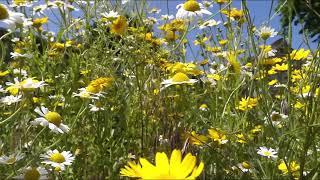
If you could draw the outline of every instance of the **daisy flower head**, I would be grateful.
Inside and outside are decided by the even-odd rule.
[[[6,93],[7,92],[2,86],[1,84],[0,86],[0,93]]]
[[[113,20],[111,26],[111,32],[114,34],[119,35],[123,35],[126,31],[128,27],[128,23],[126,18],[123,16],[118,16],[117,19]]]
[[[238,167],[243,173],[252,172],[253,170],[249,162],[247,161],[243,161],[245,162],[239,163],[237,165]]]
[[[110,10],[112,11],[108,12],[101,13],[101,17],[102,16],[106,18],[111,20],[114,19],[118,18],[120,16],[118,12],[116,11]]]
[[[23,14],[21,13],[13,12],[8,9],[4,4],[0,4],[0,27],[1,27],[8,30],[14,30],[17,24],[23,24],[24,20],[25,19]]]
[[[33,4],[32,1],[26,0],[12,0],[11,8],[12,7],[32,7]]]
[[[75,158],[71,153],[70,151],[65,151],[59,152],[59,151],[55,149],[56,150],[50,150],[40,156],[44,161],[41,162],[48,165],[50,165],[56,169],[53,170],[57,171],[61,171],[65,170],[65,166],[67,166],[71,165]]]
[[[11,165],[24,158],[24,154],[22,153],[14,153],[16,154],[12,154],[8,156],[4,155],[0,156],[0,164],[4,164]]]
[[[34,125],[48,126],[51,130],[52,131],[56,133],[66,133],[69,131],[69,127],[68,126],[63,124],[62,122],[62,118],[60,114],[56,112],[49,111],[46,107],[42,106],[40,107],[42,108],[37,107],[34,111],[42,117],[37,118],[33,121],[31,121],[31,124]]]
[[[201,106],[200,104],[199,110],[204,111],[208,111],[209,108],[208,108],[207,104],[202,104]]]
[[[273,158],[274,159],[278,157],[277,155],[277,151],[275,149],[271,148],[268,149],[267,147],[263,146],[261,148],[260,146],[258,150],[257,148],[257,153],[262,156],[269,158]]]
[[[210,19],[212,20],[209,20],[205,22],[199,26],[199,29],[203,29],[207,27],[213,27],[218,25],[222,22],[220,21],[215,21],[214,19]]]
[[[10,52],[11,58],[15,59],[20,58],[25,58],[30,59],[34,56],[33,55],[28,53],[22,54],[18,52]]]
[[[29,180],[43,180],[48,179],[48,172],[45,168],[41,167],[33,167],[29,166],[29,167],[24,168],[19,176],[14,177],[14,179]]]
[[[100,103],[95,103],[97,104],[89,104],[90,110],[92,112],[96,112],[105,110],[101,105]]]
[[[32,92],[36,89],[37,89],[46,85],[44,81],[39,81],[33,78],[27,78],[20,82],[19,81],[16,77],[14,80],[14,83],[8,82],[6,82],[6,85],[9,86],[6,90],[9,91],[12,95],[16,95],[19,91],[20,90],[22,90],[24,92]]]
[[[164,88],[168,87],[172,85],[187,84],[193,84],[197,82],[199,80],[194,79],[190,79],[185,73],[179,72],[175,74],[172,78],[165,80],[160,84],[165,86],[164,87]]]
[[[210,11],[206,10],[204,6],[196,0],[187,0],[185,3],[177,5],[177,7],[176,7],[178,10],[176,16],[177,19],[192,19],[197,17],[201,17],[205,14],[209,15],[213,14]]]
[[[90,90],[86,88],[82,88],[78,89],[79,93],[73,93],[73,97],[79,97],[83,99],[93,99],[97,100],[101,97],[105,97],[104,96],[102,92],[96,93],[94,93],[90,92]]]
[[[196,167],[196,157],[189,153],[183,158],[180,150],[173,150],[169,161],[167,155],[163,152],[157,152],[155,159],[155,165],[151,164],[148,160],[144,158],[140,158],[140,162],[136,163],[131,161],[125,167],[120,170],[120,175],[129,177],[145,179],[194,179],[200,175],[203,170],[204,166],[203,161]]]
[[[10,105],[21,101],[22,99],[21,100],[22,95],[15,96],[11,95],[10,96],[6,96],[1,98],[0,101],[2,103],[6,105]]]
[[[260,28],[255,31],[255,34],[260,37],[264,40],[266,40],[277,35],[279,33],[275,31],[276,30],[270,27],[265,26],[261,26]]]
[[[174,19],[174,16],[172,15],[164,14],[166,15],[161,15],[161,20],[168,21]]]

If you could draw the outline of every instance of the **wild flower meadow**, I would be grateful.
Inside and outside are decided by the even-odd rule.
[[[49,179],[187,179],[318,179],[320,146],[319,139],[320,67],[318,50],[309,48],[310,39],[304,34],[304,48],[292,49],[292,23],[285,32],[271,27],[268,23],[254,24],[248,8],[249,1],[242,0],[240,8],[234,6],[232,0],[182,0],[174,14],[165,14],[166,10],[148,6],[148,1],[120,0],[109,1],[47,0],[14,0],[0,3],[0,157],[0,179],[24,179],[28,180]],[[210,7],[217,7],[218,11],[213,12]],[[190,35],[196,39],[191,41]]]

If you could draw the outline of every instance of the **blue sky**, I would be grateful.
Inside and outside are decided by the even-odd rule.
[[[277,5],[277,0],[274,1],[273,8],[271,7],[272,0],[248,0],[247,2],[248,8],[250,12],[251,17],[253,20],[254,25],[258,27],[263,24],[269,23],[269,25],[277,31],[281,31],[280,16],[276,14],[268,23],[269,17],[269,12],[271,8],[274,10],[272,10],[271,17],[275,12],[275,8]],[[186,1],[184,0],[149,0],[150,7],[154,7],[158,8],[162,10],[159,14],[170,14],[175,15],[177,11],[176,6]],[[303,36],[298,33],[300,29],[300,25],[298,25],[293,27],[292,47],[296,49],[299,48],[308,48],[303,42]],[[241,8],[241,0],[233,0],[233,7]],[[219,6],[215,4],[210,10],[214,14],[219,11]],[[270,44],[283,36],[279,35],[272,38],[267,42]],[[188,38],[193,40],[198,32],[194,31],[189,34]],[[317,44],[310,41],[312,50],[317,48]],[[216,15],[218,16],[212,18],[216,20],[220,20],[220,15]],[[193,47],[194,51],[198,49]],[[190,54],[186,55],[190,58]],[[203,1],[198,1],[201,2]]]
[[[267,23],[269,18],[269,13],[271,6],[272,0],[247,0],[247,4],[252,18],[255,25],[258,27],[264,23]],[[161,10],[160,15],[158,17],[162,14],[170,14],[175,15],[177,11],[176,7],[177,5],[185,2],[185,0],[146,0],[150,8],[155,7]],[[298,32],[300,28],[300,25],[293,27],[293,41],[292,46],[296,49],[300,47],[306,48],[306,45],[302,42],[303,37]],[[269,25],[278,31],[281,29],[280,20],[280,16],[276,15],[270,20]],[[187,37],[192,41],[195,39],[195,35],[201,31],[192,31]],[[233,0],[233,7],[241,8],[241,0]],[[214,4],[210,10],[213,14],[217,13],[219,8],[217,4]],[[53,24],[49,24],[49,28],[52,32],[57,30],[57,26]],[[278,36],[270,39],[267,43],[271,43],[276,40],[282,36]],[[316,43],[311,43],[311,48],[316,50],[317,45]],[[135,2],[132,4],[142,2],[142,0],[129,0]],[[274,1],[273,10],[277,6],[277,0]],[[216,20],[219,20],[221,16],[217,15],[216,17],[212,17]],[[38,3],[41,4],[45,2],[44,0],[39,0]],[[0,2],[5,3],[4,0],[0,0]],[[196,47],[194,48],[194,51],[198,51]],[[79,12],[77,14],[76,16],[79,16]],[[274,14],[274,10],[273,12],[270,14]],[[197,1],[202,2],[202,0]],[[162,21],[161,23],[157,25],[161,25]],[[209,0],[207,1],[213,1]]]

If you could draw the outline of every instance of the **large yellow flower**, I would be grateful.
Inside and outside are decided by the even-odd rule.
[[[249,97],[245,98],[242,98],[240,102],[239,101],[239,106],[235,108],[243,111],[249,110],[255,107],[256,105],[257,107],[258,102],[258,98],[254,98]]]
[[[200,175],[204,167],[203,162],[200,162],[199,166],[196,166],[196,157],[189,153],[182,159],[181,150],[174,150],[171,155],[170,161],[167,156],[164,152],[157,152],[155,159],[155,165],[151,164],[149,161],[144,158],[140,158],[140,163],[130,162],[127,164],[129,165],[124,167],[126,168],[122,168],[120,172],[121,176],[124,176],[145,179],[194,179]]]
[[[87,91],[91,93],[97,93],[101,92],[104,88],[111,86],[112,82],[113,82],[113,78],[107,77],[101,77],[99,78],[98,78],[90,82],[90,83],[86,88]]]
[[[128,27],[127,19],[124,17],[123,16],[119,16],[117,19],[112,22],[111,27],[111,32],[118,35],[123,35],[126,31]]]

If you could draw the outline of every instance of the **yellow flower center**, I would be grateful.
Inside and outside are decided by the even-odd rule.
[[[8,18],[9,16],[8,10],[7,9],[4,5],[0,4],[0,20],[3,20]]]
[[[189,79],[187,75],[183,73],[180,72],[176,74],[172,77],[172,81],[175,82],[180,82],[189,81]]]
[[[24,0],[14,0],[13,2],[14,4],[19,6],[24,4],[28,1]]]
[[[250,165],[249,162],[245,161],[243,162],[242,163],[243,168],[248,169],[250,169]]]
[[[193,12],[198,11],[200,10],[200,6],[198,2],[195,0],[190,0],[188,1],[183,4],[183,8],[187,11],[189,11]]]
[[[268,151],[266,151],[262,153],[264,154],[262,155],[267,156],[271,156],[272,154]]]
[[[33,168],[25,172],[24,179],[25,180],[38,180],[40,178],[40,174],[38,170],[35,168]]]
[[[56,112],[49,112],[45,115],[45,119],[49,121],[51,123],[56,124],[54,125],[58,126],[60,125],[62,121],[62,117]]]
[[[65,162],[65,158],[62,154],[58,152],[59,153],[55,153],[51,155],[50,160],[57,163],[61,163]]]
[[[271,33],[269,32],[265,32],[261,33],[261,38],[265,40],[269,38],[271,35]]]

